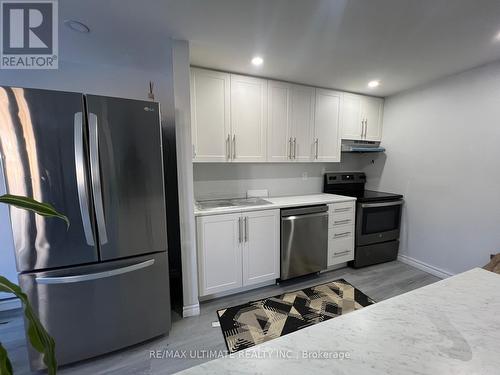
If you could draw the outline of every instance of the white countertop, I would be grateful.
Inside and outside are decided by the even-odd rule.
[[[237,353],[185,370],[182,374],[285,374],[290,375],[317,374],[451,374],[500,374],[500,275],[477,268],[413,291],[375,304],[354,312],[329,320]],[[303,359],[303,350],[313,355],[319,351],[326,353],[342,352],[349,353],[350,359]],[[287,352],[289,358],[282,358]]]
[[[268,197],[264,197],[262,198],[272,203],[270,204],[255,206],[249,206],[227,207],[200,210],[195,205],[195,216],[201,216],[218,214],[222,214],[242,212],[251,211],[282,208],[288,207],[303,206],[319,204],[324,204],[351,201],[355,201],[357,198],[352,197],[330,194],[319,193],[321,194],[302,195],[296,196]]]

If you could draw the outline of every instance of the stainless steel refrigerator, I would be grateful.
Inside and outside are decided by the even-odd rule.
[[[59,364],[74,362],[118,349],[167,333],[170,328],[170,311],[167,251],[167,232],[159,104],[151,102],[45,90],[0,87],[0,154],[8,193],[27,196],[50,203],[70,219],[69,229],[62,220],[46,218],[12,207],[10,213],[20,285],[27,294],[43,324],[56,341],[56,354]],[[43,368],[41,357],[31,349],[30,362],[33,369]]]

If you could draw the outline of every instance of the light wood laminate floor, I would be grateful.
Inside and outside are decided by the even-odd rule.
[[[204,351],[224,351],[226,348],[220,327],[213,328],[211,323],[217,320],[216,310],[258,299],[331,281],[339,278],[343,278],[377,301],[383,300],[438,281],[438,278],[400,262],[396,261],[357,270],[349,268],[344,268],[297,280],[291,281],[205,302],[201,304],[201,312],[200,316],[183,319],[174,313],[172,329],[168,336],[158,338],[139,345],[94,359],[61,368],[58,374],[114,374],[118,375],[137,374],[170,374],[206,361],[210,358],[190,358],[203,355]],[[20,375],[30,374],[27,357],[27,350],[23,330],[23,323],[20,310],[10,312],[0,312],[0,321],[9,322],[0,326],[0,340],[6,347],[13,361],[14,373]],[[158,350],[171,352],[177,350],[180,356],[185,354],[186,358],[151,358],[151,351]]]

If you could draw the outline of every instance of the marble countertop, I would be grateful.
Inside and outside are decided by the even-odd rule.
[[[268,197],[262,198],[272,203],[267,205],[251,206],[225,207],[209,209],[198,209],[195,204],[195,216],[201,216],[218,214],[222,214],[242,212],[290,207],[299,206],[304,206],[318,204],[324,204],[351,201],[355,201],[357,198],[352,197],[330,194],[319,193],[321,194],[302,195],[296,196]]]
[[[292,333],[240,352],[185,370],[182,374],[285,374],[289,375],[316,374],[441,374],[500,374],[500,275],[477,268],[399,296],[375,304],[365,308]],[[322,355],[330,358],[316,358]]]

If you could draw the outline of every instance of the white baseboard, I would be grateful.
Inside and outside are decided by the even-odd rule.
[[[199,297],[199,302],[203,302],[214,299],[224,297],[235,294],[244,292],[263,287],[271,285],[276,285],[277,280],[273,279],[274,280],[270,280],[251,285],[249,285],[242,287],[223,292],[207,295]]]
[[[454,274],[431,265],[411,257],[404,255],[400,254],[397,259],[403,263],[404,263],[426,272],[442,279],[444,279],[454,275]]]
[[[184,319],[186,317],[196,316],[200,315],[200,308],[199,303],[191,305],[183,306],[183,315]]]
[[[8,299],[0,300],[0,311],[4,311],[17,309],[22,307],[20,300],[16,298],[10,298],[12,299]]]

